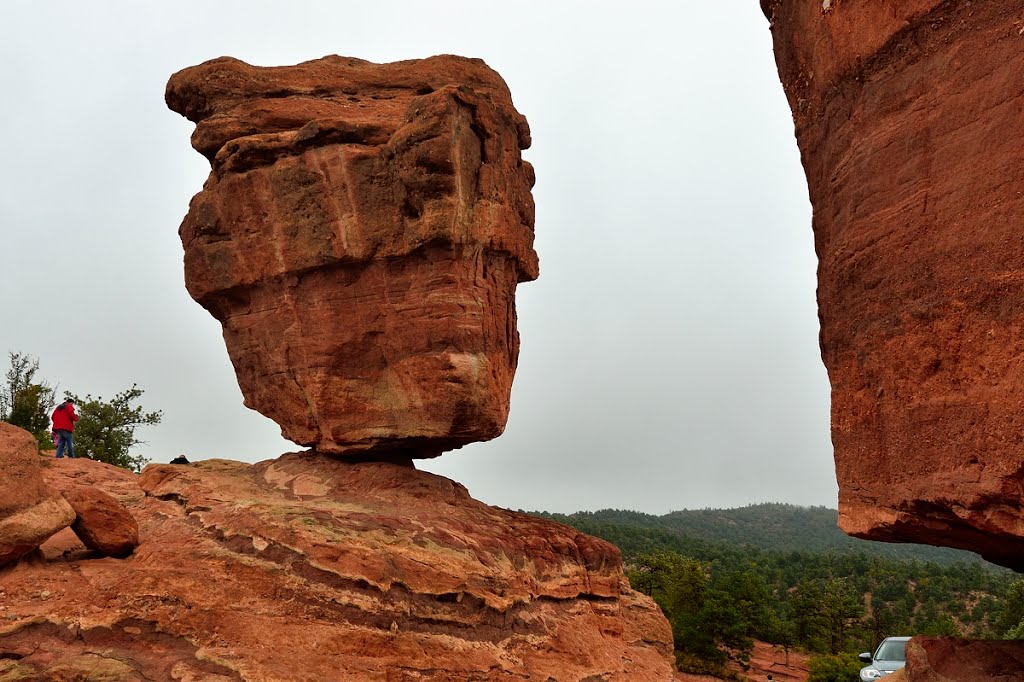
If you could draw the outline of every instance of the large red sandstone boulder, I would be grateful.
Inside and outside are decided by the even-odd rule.
[[[473,501],[465,488],[450,480],[395,463],[354,462],[319,455],[295,454],[255,465],[217,460],[186,466],[150,465],[137,480],[147,494],[123,500],[139,524],[141,544],[128,559],[58,557],[50,562],[18,563],[2,576],[4,619],[0,629],[0,651],[18,660],[8,665],[30,679],[60,679],[53,671],[86,666],[101,651],[105,662],[119,664],[108,679],[127,669],[146,679],[369,682],[411,679],[438,682],[541,680],[671,681],[671,629],[652,600],[628,587],[616,548],[562,525]],[[69,482],[94,469],[97,488],[116,495],[122,480],[110,478],[99,463],[83,460],[67,471]],[[52,467],[47,476],[62,477],[62,467]]]
[[[104,463],[88,461],[80,458],[66,463],[48,460],[44,470],[44,477],[48,487],[61,495],[70,504],[76,515],[71,528],[85,546],[106,556],[125,557],[139,544],[138,524],[124,504],[142,498],[135,476],[124,470]],[[55,539],[50,549],[73,550],[75,545],[66,538]],[[105,489],[111,490],[113,494],[108,494]]]
[[[87,547],[107,556],[124,557],[131,553],[139,542],[137,523],[128,510],[113,497],[99,490],[77,486],[64,491],[63,495],[75,512],[76,516],[71,528]]]
[[[211,161],[212,171],[201,193],[196,195],[180,228],[189,293],[222,323],[225,340],[247,405],[275,420],[291,441],[333,453],[383,452],[402,457],[429,457],[467,443],[494,438],[504,429],[518,350],[514,296],[517,283],[537,278],[538,266],[533,246],[533,170],[519,152],[531,144],[527,122],[515,109],[505,82],[481,61],[450,56],[386,64],[335,56],[288,67],[256,67],[226,57],[175,73],[166,87],[167,106],[197,123],[192,145]]]
[[[47,538],[71,524],[74,519],[74,513],[69,505],[58,495],[53,495],[44,487],[36,441],[30,433],[12,425],[0,421],[0,564],[16,560],[38,548]]]
[[[47,496],[43,483],[36,439],[29,432],[5,422],[0,422],[0,519],[20,510],[32,506]]]
[[[771,24],[780,76],[792,110],[812,205],[815,246],[820,260],[818,293],[822,353],[832,385],[832,433],[839,486],[840,524],[846,532],[865,538],[952,546],[976,551],[992,561],[1024,571],[1024,528],[1020,521],[1021,488],[1024,483],[1024,242],[1019,235],[1024,219],[1024,164],[1020,162],[1024,125],[1024,55],[1019,2],[1004,0],[960,4],[933,0],[799,2],[761,0]]]
[[[914,638],[907,645],[906,677],[909,682],[1019,682],[1024,679],[1024,641],[974,641],[942,637],[938,638]]]

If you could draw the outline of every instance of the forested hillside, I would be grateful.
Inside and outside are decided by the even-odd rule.
[[[740,509],[681,511],[660,517],[617,509],[569,515],[538,513],[614,543],[621,549],[632,586],[656,598],[672,624],[681,668],[693,671],[716,672],[730,660],[742,663],[754,638],[816,653],[856,671],[856,652],[872,650],[883,637],[894,635],[948,634],[982,638],[1024,635],[1024,582],[1016,582],[1016,574],[992,565],[969,553],[924,546],[894,545],[848,538],[836,528],[837,512],[826,508],[805,508],[782,504],[758,504]]]
[[[959,550],[922,545],[896,544],[868,541],[850,537],[838,529],[838,510],[822,507],[806,507],[777,503],[767,503],[732,509],[677,510],[661,517],[632,511],[608,509],[595,512],[579,512],[570,516],[543,512],[539,514],[578,527],[582,524],[605,524],[629,528],[669,530],[686,537],[731,545],[781,551],[796,550],[814,552],[857,553],[907,560],[915,559],[947,565],[959,562],[983,561],[977,555]]]

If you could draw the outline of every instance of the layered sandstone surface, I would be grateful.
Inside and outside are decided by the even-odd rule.
[[[1024,17],[1019,3],[1002,0],[968,3],[927,0],[792,2],[761,0],[771,22],[777,64],[792,111],[812,204],[815,245],[820,262],[818,291],[822,353],[832,385],[832,431],[840,493],[840,525],[850,534],[880,540],[920,542],[974,550],[996,563],[1024,570],[1024,525],[1021,520],[1024,467],[1024,263],[1024,166],[1021,162],[1024,117]]]
[[[87,460],[47,468],[48,481],[89,482],[126,505],[139,524],[140,546],[126,559],[100,558],[76,545],[44,547],[48,556],[0,568],[0,674],[25,675],[25,679],[74,679],[75,670],[103,671],[105,680],[393,681],[548,680],[672,680],[671,632],[655,603],[628,588],[615,547],[558,524],[483,505],[450,480],[395,463],[355,462],[321,455],[297,454],[253,465],[214,459],[191,466],[151,465],[139,476]]]
[[[231,58],[220,58],[176,73],[166,87],[167,106],[197,123],[191,144],[211,161],[212,172],[181,225],[187,287],[192,296],[219,320],[246,404],[278,422],[288,439],[323,452],[411,458],[436,456],[440,452],[499,435],[505,426],[518,350],[514,296],[517,283],[537,278],[538,262],[533,247],[533,170],[520,154],[530,143],[529,129],[500,76],[479,60],[447,56],[384,65],[336,55],[289,67],[255,67]]]

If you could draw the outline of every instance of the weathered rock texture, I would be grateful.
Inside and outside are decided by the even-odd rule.
[[[0,570],[0,675],[5,665],[34,679],[58,679],[53,670],[110,667],[106,680],[388,681],[551,680],[672,681],[670,628],[655,603],[627,587],[616,548],[558,524],[481,504],[454,482],[398,464],[361,462],[304,454],[252,465],[215,459],[192,466],[150,465],[140,477],[84,460],[76,464],[99,488],[119,498],[139,521],[141,544],[130,557],[85,559],[63,554],[48,562],[22,562]],[[137,480],[148,495],[123,495]],[[62,467],[52,467],[47,475],[64,476]]]
[[[181,226],[186,282],[191,295],[222,323],[225,340],[247,405],[275,420],[291,441],[333,453],[383,452],[400,457],[423,457],[499,435],[504,428],[518,351],[514,295],[517,283],[537,278],[538,266],[533,246],[533,170],[519,152],[531,144],[527,122],[515,109],[504,81],[481,61],[448,56],[382,65],[335,56],[288,67],[258,68],[230,58],[217,59],[175,74],[166,87],[167,106],[197,123],[191,144],[211,161],[212,172]]]
[[[907,645],[906,679],[912,682],[1019,682],[1024,679],[1024,641],[973,641],[943,637],[939,638],[914,638]]]
[[[43,475],[47,488],[62,496],[76,513],[70,528],[76,537],[86,547],[106,556],[122,557],[130,554],[139,542],[137,522],[121,500],[130,501],[138,498],[141,493],[134,484],[126,490],[124,485],[114,487],[117,498],[103,491],[99,485],[121,480],[116,467],[98,462],[85,463],[79,460],[58,461],[54,459],[44,460]],[[62,544],[74,545],[74,539],[65,536]]]
[[[108,556],[122,557],[130,554],[139,543],[137,523],[128,511],[112,497],[101,491],[80,487],[73,487],[62,494],[76,513],[76,518],[70,527],[86,546]]]
[[[1024,570],[1024,524],[1021,519],[1024,478],[1024,261],[1024,163],[1020,163],[1024,130],[1024,17],[1019,3],[1000,0],[972,3],[925,0],[801,2],[761,1],[771,22],[779,71],[792,110],[812,203],[816,251],[820,259],[818,292],[822,353],[832,384],[832,431],[840,493],[840,525],[850,534],[873,539],[946,545],[977,551],[993,562]]]
[[[50,493],[44,486],[36,442],[30,433],[12,425],[0,421],[0,565],[17,559],[35,550],[50,536],[71,524],[75,517],[74,511],[61,496]]]

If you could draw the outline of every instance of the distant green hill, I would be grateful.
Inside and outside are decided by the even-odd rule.
[[[761,613],[757,618],[742,623],[750,635],[773,643],[794,643],[812,652],[867,651],[891,634],[949,635],[988,638],[1003,636],[1007,595],[1017,576],[1012,571],[990,564],[973,553],[921,545],[900,545],[866,541],[848,537],[837,529],[838,511],[822,507],[808,508],[785,504],[761,504],[735,509],[685,510],[657,516],[619,509],[563,514],[536,513],[613,543],[621,549],[627,575],[635,588],[655,598],[673,625],[677,651],[699,657],[716,654],[698,653],[701,632],[711,632],[722,623],[722,614]],[[694,572],[692,561],[704,568]]]
[[[793,551],[842,554],[859,553],[899,560],[917,560],[949,565],[959,562],[972,563],[987,563],[977,555],[966,551],[922,545],[884,543],[851,538],[837,528],[838,510],[822,507],[807,507],[778,503],[765,503],[732,509],[710,509],[677,511],[658,516],[633,511],[609,509],[592,512],[579,512],[569,515],[534,512],[538,516],[552,519],[614,542],[627,554],[659,548],[686,552],[702,542],[742,548],[753,548],[775,552]],[[627,528],[649,532],[643,533],[627,532]]]

